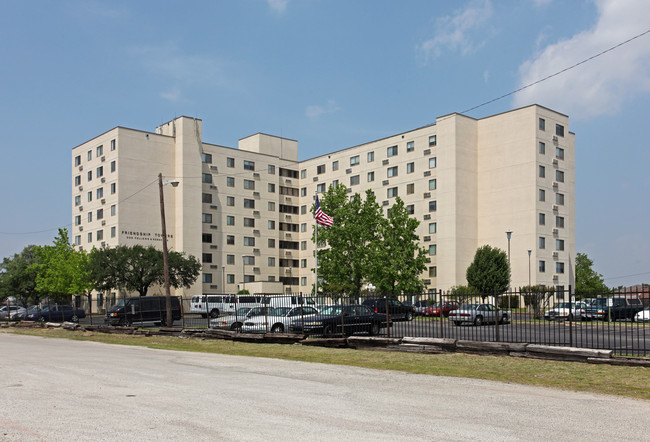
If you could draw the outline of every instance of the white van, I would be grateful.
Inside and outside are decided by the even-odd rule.
[[[317,304],[312,297],[308,296],[304,296],[270,295],[266,295],[265,300],[265,304],[270,307],[276,308],[277,307],[285,307],[308,306],[318,308]]]
[[[215,318],[222,314],[234,314],[236,309],[250,307],[259,307],[264,306],[264,295],[201,295],[192,297],[190,307],[190,313],[199,314],[204,318],[208,316]]]

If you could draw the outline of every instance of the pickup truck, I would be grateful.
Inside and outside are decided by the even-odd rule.
[[[597,298],[594,303],[586,308],[584,316],[586,320],[592,320],[599,319],[605,321],[613,321],[627,319],[634,321],[637,313],[643,310],[643,305],[639,299],[631,298]]]

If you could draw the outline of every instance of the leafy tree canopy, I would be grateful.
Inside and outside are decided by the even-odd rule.
[[[16,298],[19,304],[26,306],[30,304],[34,304],[40,301],[40,293],[36,288],[36,278],[37,274],[35,265],[37,262],[37,256],[36,252],[37,246],[31,245],[24,248],[22,252],[11,257],[4,258],[0,266],[0,301],[4,301],[8,297],[12,296]]]
[[[593,270],[593,261],[584,253],[578,253],[575,262],[575,277],[576,283],[575,292],[577,296],[604,294],[608,294],[610,291],[604,282],[603,276]]]
[[[505,252],[497,248],[493,248],[488,245],[478,248],[473,261],[467,269],[466,276],[469,286],[484,295],[488,295],[507,291],[510,281],[510,266]]]

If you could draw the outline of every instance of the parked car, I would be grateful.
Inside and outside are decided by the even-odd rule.
[[[122,299],[106,313],[105,319],[105,323],[109,325],[131,326],[134,323],[142,324],[149,323],[167,326],[166,296],[136,296]],[[173,322],[181,319],[181,305],[178,297],[171,296],[172,323],[168,325],[173,327]]]
[[[386,314],[388,305],[388,313],[391,321],[401,320],[412,321],[414,314],[414,307],[406,305],[394,298],[375,298],[366,300],[361,304],[367,306],[376,313],[381,313]]]
[[[412,305],[414,309],[414,315],[417,316],[421,316],[424,314],[424,310],[429,307],[431,306],[431,301],[425,300],[419,300],[421,301],[417,301]]]
[[[5,319],[16,320],[22,318],[26,313],[26,309],[23,307],[14,305],[6,306],[7,305],[0,307],[0,319]]]
[[[485,323],[493,323],[497,320],[502,324],[507,324],[512,314],[508,311],[498,310],[498,319],[495,306],[491,304],[479,303],[475,303],[473,304],[463,304],[458,309],[450,311],[449,315],[449,319],[454,321],[455,325],[459,326],[464,323],[472,323],[475,325],[479,326]]]
[[[609,297],[597,298],[593,305],[587,307],[585,313],[585,318],[589,320],[599,319],[605,321],[609,320],[614,321],[624,319],[628,319],[634,321],[637,313],[643,311],[643,306],[640,300],[635,298]]]
[[[302,307],[279,307],[272,310],[266,316],[256,316],[248,319],[243,323],[242,331],[249,333],[267,333],[265,332],[281,333],[288,331],[291,321],[297,318],[317,314],[318,310],[312,307],[306,306]]]
[[[642,322],[646,322],[650,321],[650,311],[648,308],[637,313],[634,318],[636,322],[637,321]]]
[[[328,336],[344,334],[349,335],[359,332],[365,332],[371,335],[376,335],[380,333],[380,329],[386,327],[386,315],[374,312],[368,307],[364,305],[335,305],[325,307],[316,315],[304,319],[300,318],[292,320],[289,330],[294,333],[303,333],[309,335],[321,335]]]
[[[246,308],[238,309],[235,315],[230,315],[217,318],[210,320],[209,325],[210,328],[215,328],[235,330],[241,330],[244,322],[256,316],[265,316],[273,309],[269,307],[254,307],[252,308]]]
[[[26,315],[25,319],[30,321],[53,322],[59,322],[66,321],[77,322],[86,316],[84,309],[75,308],[70,305],[55,305],[47,305],[41,309],[35,309]]]
[[[559,319],[563,319],[571,321],[575,319],[581,320],[586,318],[586,308],[589,306],[583,302],[561,302],[556,304],[553,308],[544,312],[544,319],[548,320]]]
[[[459,308],[460,304],[455,301],[445,301],[436,303],[432,306],[428,307],[424,309],[423,316],[428,317],[440,317],[442,312],[443,317],[448,317],[450,312]]]

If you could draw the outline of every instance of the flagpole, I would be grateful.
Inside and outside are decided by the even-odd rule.
[[[318,222],[316,222],[315,225],[315,290],[314,295],[317,301],[315,302],[318,302],[318,252]]]

